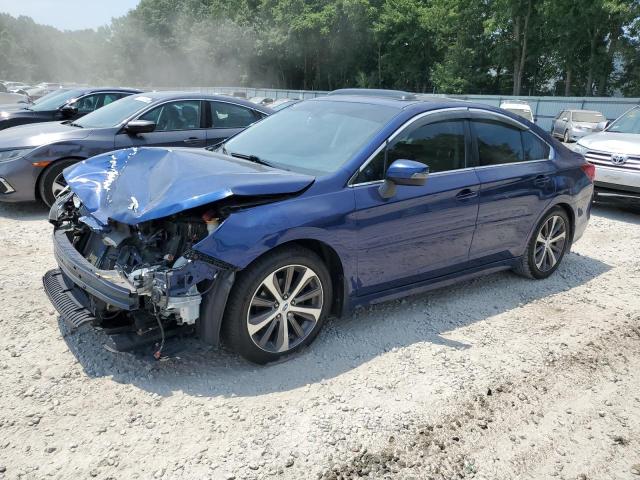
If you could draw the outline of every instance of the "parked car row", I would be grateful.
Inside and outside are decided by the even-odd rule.
[[[41,200],[51,206],[56,197],[67,185],[62,172],[66,167],[104,152],[126,147],[164,146],[204,147],[217,144],[271,113],[270,109],[237,98],[190,93],[163,92],[145,93],[127,89],[83,89],[65,91],[25,108],[0,112],[0,134],[0,200],[11,202]],[[56,119],[65,121],[48,121]]]

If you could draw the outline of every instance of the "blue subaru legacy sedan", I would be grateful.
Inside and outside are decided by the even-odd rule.
[[[50,212],[58,268],[44,275],[44,288],[63,318],[75,328],[89,321],[108,335],[108,348],[123,351],[148,342],[158,358],[167,336],[191,331],[213,346],[221,342],[251,361],[264,364],[301,349],[316,337],[328,315],[346,314],[355,307],[413,294],[468,278],[509,268],[534,280],[550,276],[587,227],[593,190],[594,167],[527,120],[488,106],[444,99],[425,101],[400,91],[340,90],[321,98],[300,102],[252,126],[212,151],[177,148],[130,148],[96,156],[63,171],[69,190],[59,197]]]

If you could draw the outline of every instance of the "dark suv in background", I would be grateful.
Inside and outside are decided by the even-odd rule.
[[[41,98],[32,104],[17,104],[0,107],[0,130],[19,125],[60,120],[74,120],[122,98],[140,92],[140,90],[117,88],[84,88],[80,89],[60,89]]]
[[[0,131],[0,201],[21,202],[42,199],[48,206],[53,203],[57,194],[67,186],[61,171],[68,166],[101,153],[128,147],[157,146],[205,147],[218,144],[271,113],[271,109],[237,98],[196,93],[164,92],[153,92],[129,96],[74,121],[41,123],[36,125],[24,125]]]

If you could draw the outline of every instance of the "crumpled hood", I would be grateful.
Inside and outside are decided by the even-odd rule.
[[[67,168],[63,173],[68,184],[99,224],[106,227],[109,219],[132,225],[170,215],[232,196],[258,196],[296,193],[304,189],[314,181],[314,177],[272,168],[248,161],[210,152],[204,149],[170,148],[131,148],[100,155]]]
[[[589,135],[579,140],[579,144],[589,149],[611,153],[617,153],[631,155],[640,155],[640,134],[631,134],[604,132]]]
[[[23,147],[36,147],[60,141],[76,140],[86,138],[93,130],[69,126],[59,122],[49,122],[20,125],[5,129],[0,131],[0,149],[7,149]]]

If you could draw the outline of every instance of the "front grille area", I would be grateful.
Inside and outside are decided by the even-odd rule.
[[[593,151],[588,151],[585,155],[585,157],[589,162],[594,164],[613,168],[617,168],[635,171],[640,171],[640,156],[628,155],[625,163],[621,164],[614,164],[611,160],[612,153]]]

